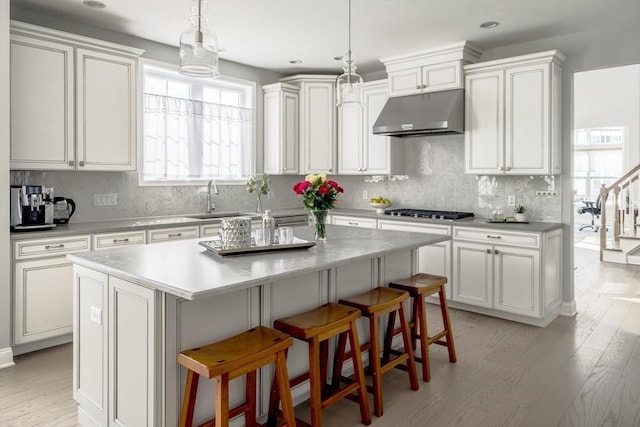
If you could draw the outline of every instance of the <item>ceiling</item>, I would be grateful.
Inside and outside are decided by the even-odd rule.
[[[596,29],[638,29],[640,25],[640,0],[352,0],[352,49],[361,73],[385,69],[378,59],[447,45],[466,40],[486,49],[533,40]],[[223,59],[285,73],[316,72],[339,72],[343,63],[334,59],[347,51],[348,0],[209,0],[209,27],[218,37]],[[101,0],[107,7],[103,9],[92,9],[82,5],[82,0],[10,0],[12,11],[16,9],[48,15],[176,46],[181,32],[189,25],[190,0]],[[496,29],[483,29],[478,26],[483,22],[492,20],[501,22]],[[302,64],[292,65],[289,60],[301,60]]]

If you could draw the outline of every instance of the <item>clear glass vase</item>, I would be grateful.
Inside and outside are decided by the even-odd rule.
[[[326,242],[327,238],[326,233],[326,221],[329,210],[311,210],[311,218],[313,225],[314,223],[315,230],[314,241]]]
[[[261,194],[258,194],[257,197],[256,207],[255,212],[258,213],[262,213],[261,198]]]

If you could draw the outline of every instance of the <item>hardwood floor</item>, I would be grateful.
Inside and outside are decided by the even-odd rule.
[[[385,416],[373,420],[373,427],[455,426],[522,426],[526,427],[557,426],[609,426],[640,427],[640,267],[599,263],[597,252],[587,243],[576,245],[576,297],[579,314],[574,318],[560,317],[544,329],[460,311],[451,310],[458,357],[457,364],[449,364],[446,348],[437,346],[431,350],[432,382],[421,382],[419,391],[411,391],[405,371],[394,370],[383,377]],[[42,426],[77,426],[76,410],[71,391],[71,344],[16,357],[16,367],[0,370],[0,427]],[[359,412],[356,403],[344,401],[323,411],[324,425],[332,427],[359,426]],[[428,308],[430,322],[435,326],[440,323],[435,305]],[[302,419],[308,418],[307,409],[304,404],[295,410]]]

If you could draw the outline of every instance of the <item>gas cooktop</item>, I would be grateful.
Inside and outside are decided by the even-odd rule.
[[[468,212],[445,211],[416,209],[387,209],[384,215],[396,216],[400,216],[420,218],[425,218],[447,220],[453,221],[467,219],[473,219],[475,214]]]

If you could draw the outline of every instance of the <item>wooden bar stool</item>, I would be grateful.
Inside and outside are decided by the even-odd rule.
[[[369,318],[370,332],[370,342],[359,347],[361,351],[369,350],[369,358],[373,385],[372,390],[374,397],[374,415],[383,416],[382,387],[381,377],[384,373],[405,362],[409,375],[411,389],[415,391],[419,388],[411,342],[409,336],[409,330],[403,304],[409,297],[408,292],[382,287],[348,298],[341,299],[339,303],[358,308],[364,317]],[[399,312],[401,328],[404,344],[405,352],[400,354],[394,359],[381,361],[380,355],[379,332],[379,319],[383,314]],[[350,381],[341,375],[344,358],[343,354],[345,345],[344,340],[339,340],[333,381],[335,385],[339,380]],[[351,346],[352,352],[355,347]]]
[[[265,365],[275,362],[275,375],[274,382],[277,386],[283,407],[283,417],[288,427],[295,427],[295,420],[286,364],[286,350],[293,345],[293,339],[284,333],[268,328],[259,326],[233,337],[201,347],[183,351],[178,355],[177,362],[188,369],[180,422],[180,426],[192,427],[199,377],[217,378],[217,390],[215,408],[215,418],[201,425],[205,426],[227,427],[230,419],[245,413],[245,426],[250,427],[260,426],[255,420],[256,410],[256,370]],[[229,381],[246,373],[246,403],[229,410]]]
[[[407,279],[395,281],[389,284],[390,288],[406,291],[411,295],[413,304],[413,313],[410,324],[412,342],[415,349],[416,340],[420,340],[421,356],[414,359],[422,364],[423,381],[430,382],[429,345],[434,344],[447,346],[450,363],[456,363],[456,354],[446,296],[445,287],[447,281],[446,277],[422,273],[418,273]],[[440,307],[444,329],[431,337],[428,336],[427,322],[424,298],[436,293],[439,295]],[[391,340],[400,330],[395,328],[394,319],[390,315],[385,342],[385,357],[388,357],[389,353],[397,353],[390,346]]]
[[[346,341],[347,336],[351,345],[355,346],[359,342],[357,332],[356,321],[360,316],[360,312],[350,307],[333,303],[328,303],[312,310],[293,316],[274,321],[274,328],[286,333],[300,340],[307,342],[309,346],[309,371],[289,381],[291,388],[309,379],[310,387],[311,426],[316,427],[321,427],[321,410],[335,403],[340,399],[356,391],[360,410],[362,424],[367,425],[371,424],[371,420],[366,392],[366,386],[361,357],[358,352],[353,352],[352,357],[355,373],[355,381],[346,387],[330,389],[326,383],[328,356],[328,340],[334,336],[338,336]],[[272,392],[267,426],[275,426],[277,419],[277,390],[272,386]],[[303,421],[297,420],[299,425],[307,425]]]

